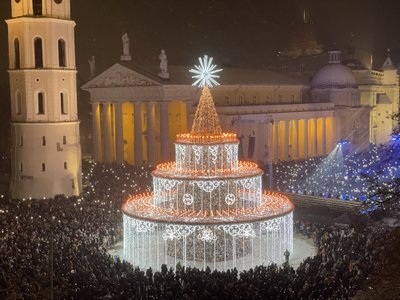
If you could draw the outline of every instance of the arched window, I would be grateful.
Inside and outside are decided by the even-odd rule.
[[[42,170],[43,172],[46,171],[46,164],[44,163],[42,163]]]
[[[17,38],[15,38],[14,43],[14,47],[15,63],[15,69],[20,69],[20,50],[19,39]]]
[[[34,41],[34,45],[35,63],[35,68],[42,68],[43,66],[43,46],[42,39],[40,38],[36,38]]]
[[[38,108],[37,113],[40,114],[45,114],[45,103],[44,94],[43,92],[39,92],[37,96],[37,110]]]
[[[38,16],[42,15],[42,0],[33,0],[33,9],[34,15],[38,15]]]
[[[46,146],[46,138],[44,135],[42,138],[42,146]]]
[[[58,42],[58,48],[59,66],[62,67],[66,67],[66,44],[64,40],[63,39],[59,39]]]
[[[21,115],[22,113],[22,96],[20,91],[17,91],[16,98],[16,115]]]
[[[68,114],[68,101],[66,96],[67,95],[62,92],[60,94],[60,102],[61,110],[61,114]]]

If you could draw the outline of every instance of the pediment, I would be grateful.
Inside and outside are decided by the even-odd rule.
[[[139,87],[148,86],[159,86],[160,83],[150,78],[143,75],[138,72],[127,67],[121,65],[117,63],[82,86],[82,89],[98,88],[115,87],[130,87],[141,86]]]

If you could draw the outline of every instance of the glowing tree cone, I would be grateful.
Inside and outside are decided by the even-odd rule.
[[[203,88],[199,103],[196,111],[195,116],[192,127],[191,134],[221,134],[222,132],[217,112],[216,111],[213,99],[210,92],[209,88],[207,86],[203,87]]]

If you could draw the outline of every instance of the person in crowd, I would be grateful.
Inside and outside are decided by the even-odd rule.
[[[383,246],[390,238],[390,234],[386,229],[327,226],[303,220],[295,220],[295,232],[312,238],[317,248],[317,255],[305,259],[296,270],[288,264],[261,266],[239,273],[236,269],[224,271],[201,270],[194,268],[184,268],[178,265],[175,270],[162,266],[161,271],[141,270],[122,260],[107,253],[108,248],[122,238],[122,214],[120,208],[122,202],[128,194],[149,191],[151,183],[150,168],[121,165],[105,165],[92,163],[86,166],[86,189],[80,197],[65,198],[61,195],[45,200],[11,200],[4,196],[0,200],[0,299],[14,298],[45,299],[52,296],[56,299],[267,299],[341,299],[351,297],[379,265]]]

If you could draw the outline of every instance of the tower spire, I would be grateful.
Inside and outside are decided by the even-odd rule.
[[[395,70],[396,68],[394,66],[390,56],[391,52],[391,50],[389,47],[387,50],[387,57],[383,64],[381,68],[383,69],[381,70]]]

